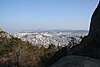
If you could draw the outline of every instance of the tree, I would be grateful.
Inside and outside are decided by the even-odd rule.
[[[78,40],[76,38],[72,37],[70,37],[71,40],[69,42],[68,47],[71,48],[77,44],[78,44]]]

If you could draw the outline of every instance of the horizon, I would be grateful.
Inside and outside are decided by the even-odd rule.
[[[10,1],[6,0],[0,0],[0,10],[1,8],[0,15],[1,15],[0,18],[1,18],[0,21],[0,27],[5,30],[9,32],[11,31],[16,32],[14,31],[19,31],[36,30],[89,30],[90,23],[91,17],[91,16],[99,1],[100,0],[87,0],[83,1],[77,0],[72,1],[70,0],[41,0],[43,1],[39,0],[8,0]]]
[[[34,33],[47,32],[89,32],[89,30],[24,30],[22,31],[6,31],[10,34],[21,33]]]

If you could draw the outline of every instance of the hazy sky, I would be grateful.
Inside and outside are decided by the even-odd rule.
[[[88,30],[90,22],[90,18],[93,12],[97,5],[99,0],[0,0],[0,27],[6,30],[34,30],[41,29],[41,30],[44,29],[45,30],[50,29],[48,30],[53,29],[69,29],[80,30],[80,29],[84,30]]]

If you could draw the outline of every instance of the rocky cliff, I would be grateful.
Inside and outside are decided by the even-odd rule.
[[[88,36],[84,37],[81,43],[78,45],[74,47],[69,51],[69,55],[76,55],[81,56],[85,56],[97,59],[100,59],[100,1],[92,16],[91,21],[90,28]]]
[[[69,50],[65,49],[65,47],[60,50],[51,58],[49,60],[46,66],[48,67],[53,64],[54,65],[50,67],[100,67],[100,63],[98,63],[97,62],[98,59],[98,62],[100,62],[99,59],[100,61],[100,1],[92,16],[91,21],[90,28],[88,36],[84,37],[81,43],[73,47]],[[95,59],[97,64],[96,65],[94,61],[90,62],[90,60],[92,60]],[[73,58],[72,56],[78,56],[76,58],[74,57],[75,61],[74,62],[72,58]],[[82,57],[87,57],[90,59],[83,58],[79,58]],[[61,57],[64,57],[65,55],[66,60],[63,60],[65,59]],[[72,64],[76,63],[74,64],[77,64],[72,66]],[[72,61],[70,62],[68,61]],[[55,59],[56,58],[58,59]],[[62,60],[59,60],[60,59]],[[58,63],[55,63],[56,62]],[[73,61],[73,63],[72,62]]]
[[[66,56],[59,60],[58,62],[51,66],[52,67],[100,67],[100,61],[92,58],[80,56],[74,56],[76,55],[72,56]]]

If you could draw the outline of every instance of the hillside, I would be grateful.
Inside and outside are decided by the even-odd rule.
[[[46,48],[43,46],[39,47],[41,46],[35,45],[30,44],[32,43],[26,42],[25,42],[21,40],[10,35],[6,32],[1,29],[0,30],[0,66],[3,67],[44,67],[43,63],[43,59],[45,62],[45,58],[46,59],[53,55],[57,50],[57,48],[52,44],[48,46],[50,47]]]

